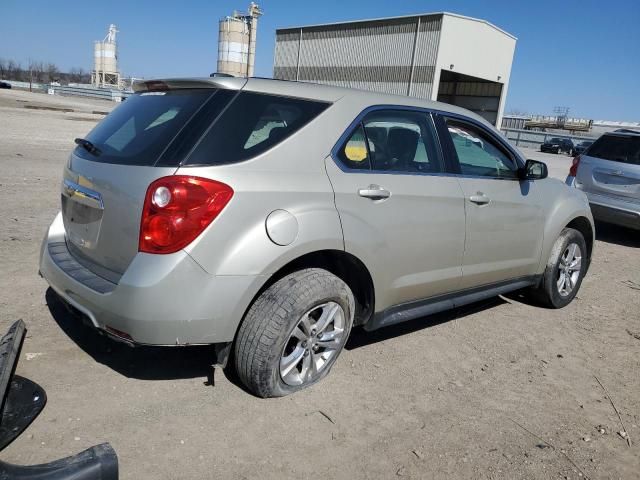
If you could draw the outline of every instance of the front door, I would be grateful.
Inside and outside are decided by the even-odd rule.
[[[441,129],[448,137],[443,141],[445,148],[456,160],[460,169],[459,181],[465,197],[466,221],[466,238],[464,258],[462,288],[475,287],[536,274],[542,247],[544,218],[536,181],[520,181],[518,177],[518,159],[485,128],[474,123],[450,118],[446,118],[446,129]]]
[[[461,280],[465,227],[464,200],[457,178],[446,174],[435,138],[431,117],[425,112],[389,109],[370,112],[354,127],[349,136],[331,157],[326,158],[326,168],[335,192],[335,202],[342,224],[346,251],[361,259],[369,268],[373,278],[376,296],[376,311],[381,311],[390,306],[457,290]]]

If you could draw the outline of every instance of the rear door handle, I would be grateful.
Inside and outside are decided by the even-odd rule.
[[[374,200],[380,200],[389,198],[392,193],[378,185],[371,184],[366,188],[362,188],[358,190],[359,196],[367,198]]]
[[[474,203],[480,205],[485,205],[489,203],[490,203],[490,198],[481,192],[479,192],[475,195],[469,196],[469,200]]]

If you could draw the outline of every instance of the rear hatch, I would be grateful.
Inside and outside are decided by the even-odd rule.
[[[173,174],[181,162],[209,126],[236,94],[237,90],[221,88],[213,82],[178,87],[155,83],[130,97],[95,127],[75,148],[64,171],[62,190],[62,211],[69,250],[78,261],[98,275],[113,282],[117,282],[138,251],[140,224],[145,195],[150,183],[161,177]]]
[[[585,192],[613,197],[628,201],[640,202],[640,135],[610,133],[602,136],[581,155],[576,179]]]

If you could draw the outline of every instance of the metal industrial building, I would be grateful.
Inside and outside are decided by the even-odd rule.
[[[428,14],[277,29],[273,78],[321,83],[410,96],[441,101],[461,106],[479,114],[495,125],[500,125],[509,82],[516,38],[487,21],[448,13]]]

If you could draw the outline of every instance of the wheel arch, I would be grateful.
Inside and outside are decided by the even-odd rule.
[[[588,218],[584,216],[578,216],[573,219],[567,224],[565,228],[572,228],[580,232],[584,237],[587,248],[587,256],[590,263],[592,255],[593,248],[595,240],[595,233],[593,229],[592,225]]]
[[[321,268],[327,270],[341,279],[348,285],[354,296],[356,307],[354,325],[364,324],[373,314],[375,305],[375,290],[372,277],[368,269],[362,261],[355,256],[342,250],[326,249],[306,253],[286,263],[266,279],[248,303],[236,328],[236,337],[250,307],[262,293],[279,280],[292,272],[307,268]]]

